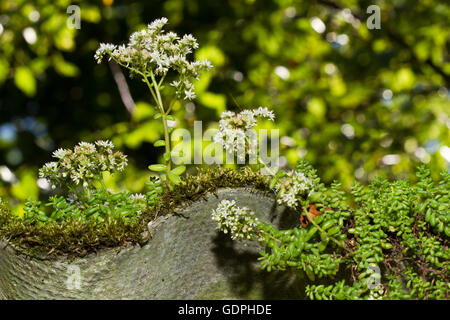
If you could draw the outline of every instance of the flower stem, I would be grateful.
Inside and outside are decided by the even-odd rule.
[[[169,131],[167,120],[167,113],[165,112],[159,89],[160,88],[153,73],[151,71],[150,76],[152,80],[152,84],[148,81],[148,77],[142,73],[140,73],[148,87],[161,114],[161,119],[163,126],[165,145],[165,153],[170,154],[171,150]],[[166,162],[167,174],[171,169],[171,158]]]

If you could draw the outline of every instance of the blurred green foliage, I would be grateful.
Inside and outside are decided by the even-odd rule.
[[[43,181],[38,189],[30,177],[37,177],[37,168],[50,159],[51,152],[58,147],[71,147],[81,140],[110,139],[129,156],[131,162],[127,173],[106,181],[108,186],[140,192],[148,178],[147,165],[155,162],[163,155],[151,144],[162,136],[162,127],[153,117],[153,109],[146,88],[139,81],[126,79],[130,93],[136,103],[132,114],[125,107],[115,81],[118,74],[109,64],[95,65],[93,55],[100,42],[123,43],[131,34],[156,18],[167,16],[171,30],[181,34],[192,33],[201,43],[196,58],[208,58],[216,67],[203,76],[196,86],[198,98],[192,103],[177,103],[173,108],[179,126],[193,127],[194,120],[203,120],[203,130],[217,125],[218,115],[226,109],[237,110],[260,105],[272,108],[277,116],[276,127],[280,128],[283,156],[287,165],[293,166],[298,159],[305,158],[320,171],[326,183],[338,178],[346,188],[356,179],[366,184],[378,175],[390,178],[414,178],[414,167],[421,163],[428,163],[436,177],[440,169],[449,168],[450,154],[450,106],[449,95],[450,63],[448,49],[450,45],[450,6],[442,1],[422,1],[394,0],[390,1],[324,0],[315,1],[273,0],[218,1],[198,0],[136,1],[0,0],[0,193],[22,201],[28,197],[35,198],[46,194]],[[381,10],[381,29],[369,30],[366,25],[368,5],[377,4]],[[78,5],[81,10],[81,29],[71,29],[67,24],[69,5]]]

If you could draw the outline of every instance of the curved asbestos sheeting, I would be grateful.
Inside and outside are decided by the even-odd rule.
[[[261,271],[256,260],[261,249],[257,242],[236,242],[217,230],[215,222],[211,218],[211,213],[222,199],[236,200],[238,206],[246,206],[255,212],[259,219],[273,223],[280,228],[293,227],[298,221],[298,217],[279,207],[275,208],[275,198],[253,190],[242,188],[235,189],[219,189],[216,194],[208,194],[205,199],[194,203],[172,215],[161,217],[150,224],[149,228],[153,236],[144,246],[134,245],[118,249],[108,249],[69,261],[66,257],[54,258],[40,258],[32,257],[4,241],[0,241],[0,298],[5,299],[265,299],[294,299],[303,297],[302,283],[290,272],[267,272]]]

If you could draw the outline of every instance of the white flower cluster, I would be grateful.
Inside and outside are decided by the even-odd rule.
[[[298,197],[300,196],[309,195],[314,189],[313,181],[307,177],[301,172],[293,170],[288,172],[285,177],[281,178],[278,182],[275,187],[278,192],[278,203],[289,207],[294,208],[299,205]]]
[[[197,41],[191,34],[185,35],[181,38],[175,33],[171,32],[164,33],[163,28],[168,22],[167,18],[160,18],[148,25],[147,29],[133,33],[130,37],[128,44],[118,46],[111,44],[106,44],[102,43],[94,55],[98,63],[102,62],[103,58],[107,55],[121,65],[135,72],[138,71],[147,77],[152,73],[159,76],[164,77],[171,68],[180,74],[178,79],[170,84],[175,87],[178,97],[184,95],[185,99],[191,99],[195,98],[193,79],[198,80],[201,71],[210,69],[214,66],[207,60],[199,61],[200,60],[188,61],[187,56],[199,47]]]
[[[127,160],[125,155],[118,151],[114,152],[114,145],[109,141],[98,140],[95,144],[84,142],[80,142],[73,150],[67,149],[59,149],[53,152],[53,156],[58,161],[46,163],[39,171],[39,177],[48,179],[52,185],[59,184],[68,186],[72,184],[78,185],[81,183],[84,187],[88,187],[93,180],[98,179],[103,171],[115,172],[123,170],[127,164]]]
[[[274,122],[275,114],[266,107],[259,107],[258,109],[250,110],[245,110],[237,114],[230,111],[226,111],[221,114],[221,119],[219,122],[219,129],[214,138],[214,142],[220,144],[229,152],[237,152],[238,156],[241,160],[245,159],[246,153],[251,154],[256,152],[256,134],[252,130],[256,125],[258,117],[267,118]]]
[[[258,219],[254,217],[254,213],[250,211],[247,207],[241,208],[237,207],[235,200],[222,200],[219,204],[216,210],[212,210],[212,219],[219,225],[216,227],[226,233],[230,232],[231,238],[234,240],[253,240],[259,236],[259,231],[257,224]]]
[[[131,199],[132,199],[139,202],[140,201],[142,201],[146,199],[145,197],[146,196],[140,193],[135,193],[137,194],[133,194],[131,195]]]
[[[369,296],[367,300],[383,300],[384,294],[385,293],[383,287],[380,285],[378,285],[371,289],[370,288],[370,292]]]

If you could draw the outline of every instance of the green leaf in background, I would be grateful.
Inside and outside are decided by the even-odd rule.
[[[322,99],[316,97],[309,100],[307,107],[308,112],[315,116],[316,118],[321,119],[325,116],[326,112],[326,106]]]
[[[219,115],[226,110],[226,99],[225,95],[221,94],[217,94],[209,92],[204,92],[206,93],[202,93],[199,97],[199,101],[200,99],[201,103],[210,108],[216,110],[218,115]]]
[[[74,38],[76,31],[76,29],[61,28],[54,36],[55,45],[57,48],[63,51],[70,51],[74,49],[75,47],[75,43]],[[64,27],[66,22],[65,19],[61,19],[64,25]]]
[[[7,78],[9,71],[9,64],[7,60],[5,59],[0,59],[0,84]]]
[[[90,6],[86,4],[83,4],[82,13],[81,18],[85,21],[92,23],[97,23],[101,21],[101,15],[100,8],[96,6]]]
[[[226,61],[226,57],[223,52],[219,47],[212,45],[208,45],[210,46],[204,46],[198,49],[198,50],[195,55],[196,59],[203,60],[203,59],[207,59],[212,62],[212,63],[215,67],[219,67],[224,65]]]
[[[145,121],[136,128],[126,132],[123,136],[126,145],[131,148],[136,148],[144,142],[149,142],[153,143],[155,141],[161,136],[162,130],[162,126],[161,121],[152,120],[150,121]]]
[[[29,68],[25,66],[21,66],[16,69],[14,77],[14,81],[16,86],[21,90],[28,96],[34,96],[36,92],[36,81],[32,72]]]
[[[133,115],[132,115],[134,120],[138,122],[149,118],[155,114],[155,107],[146,102],[142,101],[136,102],[135,109]]]
[[[415,84],[415,78],[414,74],[411,69],[407,68],[402,68],[398,70],[393,78],[392,87],[394,91],[396,91],[409,90],[413,88]]]
[[[53,58],[53,65],[56,71],[60,74],[64,76],[70,77],[74,77],[78,75],[79,75],[80,71],[78,67],[74,64],[66,61],[61,54],[55,54]]]

